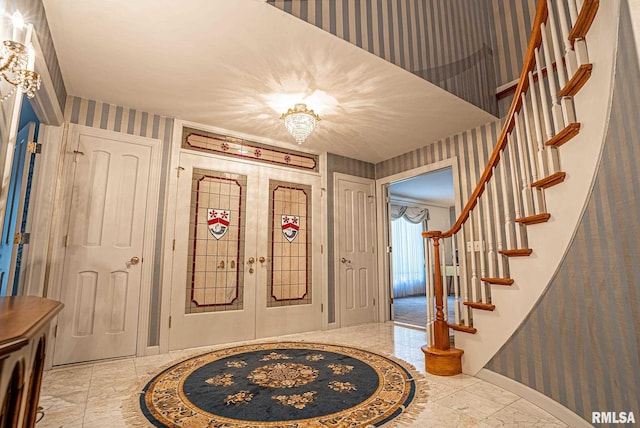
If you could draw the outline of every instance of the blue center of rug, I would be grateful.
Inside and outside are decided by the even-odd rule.
[[[184,381],[182,388],[183,398],[205,412],[229,418],[250,421],[287,421],[311,418],[339,412],[359,404],[374,394],[380,383],[379,376],[373,368],[358,359],[337,353],[319,350],[299,349],[273,349],[266,351],[247,352],[213,361],[195,370]]]

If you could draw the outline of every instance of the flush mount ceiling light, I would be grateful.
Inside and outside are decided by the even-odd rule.
[[[40,85],[40,77],[34,70],[35,55],[32,47],[25,46],[20,37],[26,25],[22,16],[18,11],[12,16],[13,32],[12,39],[3,41],[0,47],[0,74],[5,81],[11,84],[14,88],[19,88],[31,99],[35,94],[35,90],[39,89]],[[12,94],[10,93],[2,97],[2,101]]]
[[[302,103],[297,103],[293,108],[282,114],[280,118],[284,121],[285,126],[288,131],[300,145],[303,143],[315,128],[317,122],[320,121],[320,117],[312,110],[307,108],[306,104]]]

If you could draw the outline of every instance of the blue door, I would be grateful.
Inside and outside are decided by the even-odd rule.
[[[23,177],[25,165],[25,160],[27,156],[27,146],[29,139],[29,130],[35,128],[32,124],[23,127],[18,133],[17,139],[15,147],[6,210],[2,235],[2,240],[0,244],[0,267],[1,295],[13,295],[13,284],[7,283],[13,275],[10,275],[14,248],[18,246],[14,244],[14,238],[17,227],[17,220],[19,213]]]
[[[36,155],[28,150],[29,142],[37,142],[37,134],[39,122],[35,113],[28,99],[24,95],[19,122],[19,130],[14,150],[10,180],[7,198],[7,203],[0,244],[0,296],[19,294],[18,284],[23,244],[14,244],[15,232],[25,233],[30,190]]]

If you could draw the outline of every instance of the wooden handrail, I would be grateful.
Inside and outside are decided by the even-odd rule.
[[[455,224],[447,231],[440,234],[441,239],[447,238],[458,232],[469,216],[471,211],[476,205],[486,186],[493,173],[493,170],[499,162],[501,153],[506,146],[508,141],[507,137],[515,125],[515,114],[520,111],[522,104],[521,94],[526,93],[529,86],[528,73],[534,69],[535,65],[535,49],[539,48],[542,41],[541,24],[547,21],[548,13],[547,4],[546,0],[539,0],[537,6],[535,19],[533,25],[533,31],[529,41],[526,55],[513,100],[500,136],[487,165],[469,200],[462,211]],[[431,231],[423,232],[423,237],[428,238]]]
[[[509,140],[508,135],[514,129],[516,122],[516,114],[522,107],[522,94],[526,93],[530,83],[529,74],[534,69],[536,62],[535,50],[542,44],[541,24],[547,21],[548,12],[546,0],[538,0],[536,15],[524,63],[511,106],[499,138],[486,167],[468,202],[452,228],[445,232],[437,231],[427,231],[422,233],[424,238],[432,239],[433,244],[435,264],[434,269],[435,282],[434,286],[436,313],[433,328],[432,346],[423,346],[422,349],[425,354],[425,368],[428,373],[440,375],[454,375],[462,372],[461,359],[463,351],[450,346],[449,331],[449,325],[444,317],[444,305],[442,275],[440,263],[440,240],[451,236],[460,230],[464,222],[469,218],[471,210],[475,207],[500,159],[501,153],[505,148]],[[493,310],[495,306],[487,303],[471,302],[463,302],[468,306],[480,309]],[[467,327],[465,331],[476,332],[472,327]],[[508,256],[515,256],[523,254],[508,254]],[[504,254],[504,250],[499,253]]]
[[[513,83],[509,86],[502,90],[496,93],[496,100],[500,100],[509,96],[515,93],[517,88],[518,80]],[[548,70],[547,65],[541,69],[543,79],[548,75]],[[538,82],[539,76],[537,70],[533,75],[534,82]],[[557,70],[556,62],[552,62],[552,66],[553,72]],[[563,65],[565,62],[563,58]]]

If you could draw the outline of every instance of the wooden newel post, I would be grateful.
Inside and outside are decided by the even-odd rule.
[[[443,288],[440,262],[439,247],[440,236],[434,236],[433,239],[434,252],[435,268],[435,291],[436,319],[434,325],[434,347],[439,350],[447,351],[450,347],[449,331],[447,323],[444,318]]]
[[[425,355],[425,370],[431,374],[448,376],[462,373],[461,362],[463,351],[450,346],[449,329],[448,325],[444,318],[443,286],[440,262],[439,248],[442,232],[438,231],[423,232],[423,237],[432,239],[434,248],[434,266],[436,318],[433,330],[433,347],[423,346],[422,350]],[[431,301],[427,304],[434,304]]]

